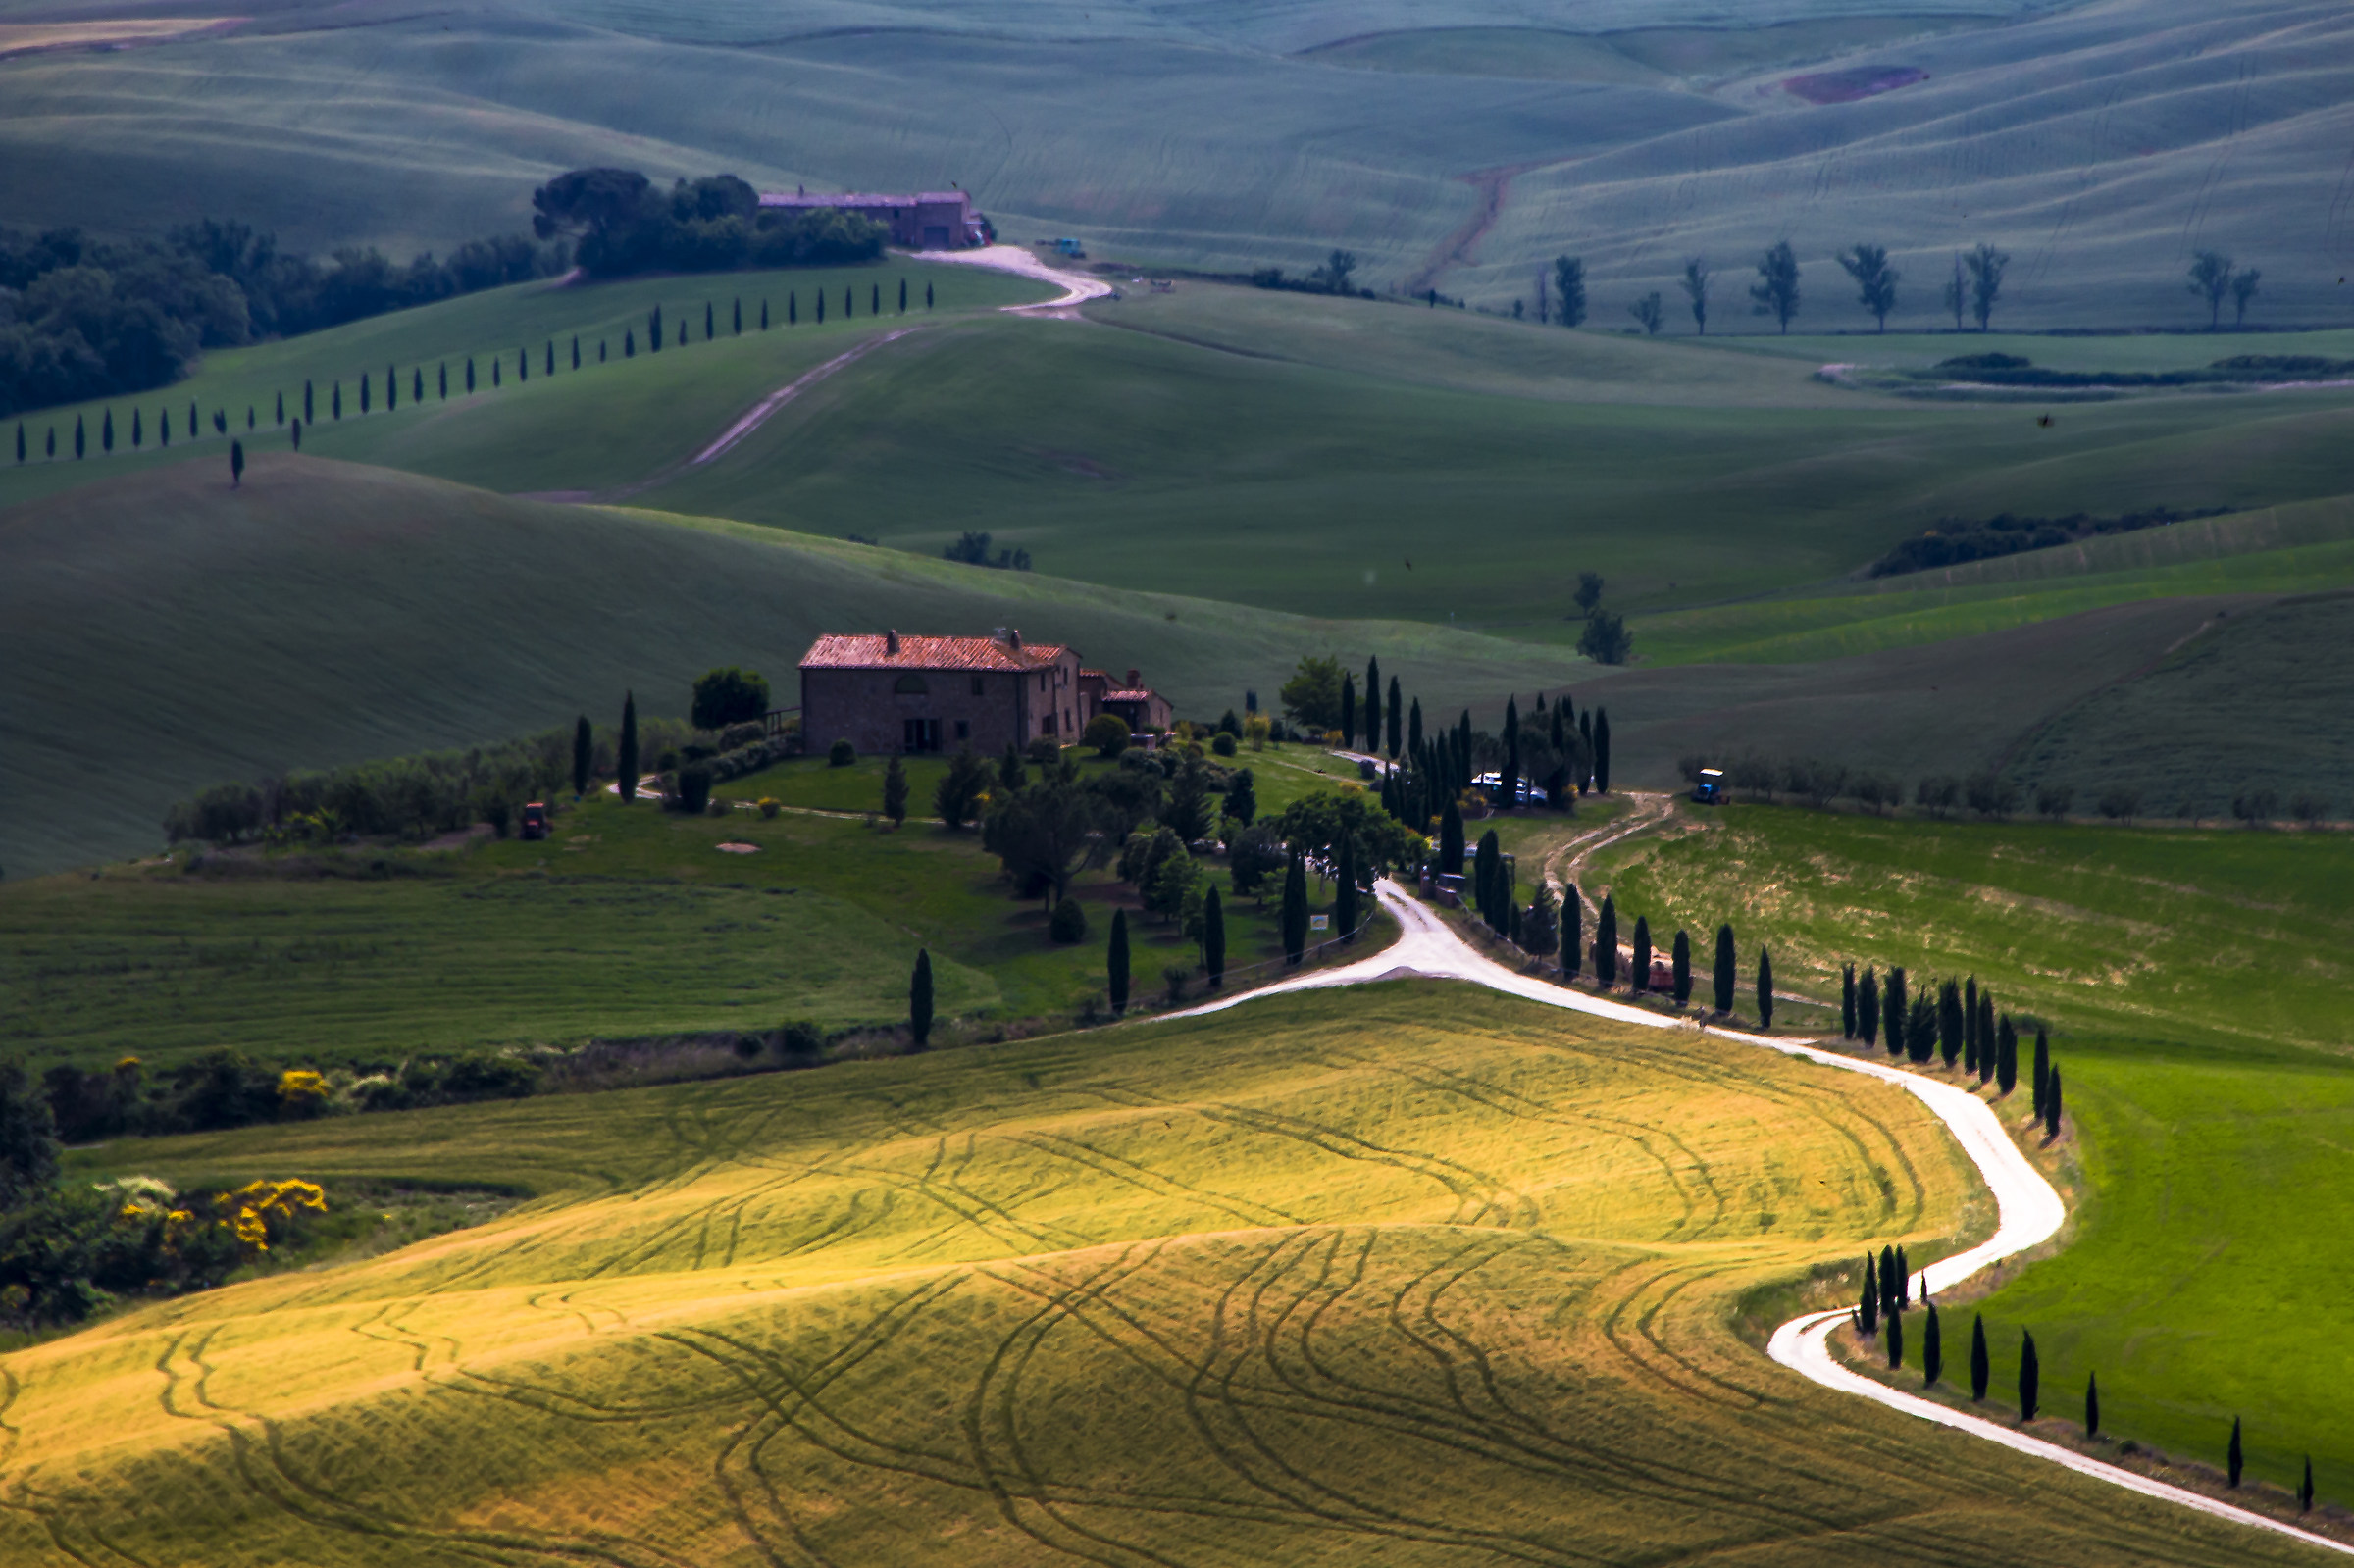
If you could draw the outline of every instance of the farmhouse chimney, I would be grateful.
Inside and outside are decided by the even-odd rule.
[[[899,634],[895,629],[887,632],[887,654],[896,656],[900,650]]]
[[[1012,649],[1019,650],[1022,646],[1022,638],[1018,627],[1009,631],[1007,637],[1008,646]]]
[[[1141,684],[1139,670],[1132,668],[1127,671],[1127,689],[1138,689]]]

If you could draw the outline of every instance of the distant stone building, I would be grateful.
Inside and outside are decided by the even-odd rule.
[[[973,209],[969,196],[960,190],[901,194],[880,193],[808,194],[804,187],[792,194],[762,193],[758,202],[763,211],[849,211],[885,224],[891,230],[890,244],[907,250],[958,249],[989,244],[995,235],[986,218]]]
[[[1097,711],[1111,713],[1125,721],[1133,734],[1165,733],[1170,727],[1172,712],[1169,702],[1157,692],[1143,685],[1140,670],[1127,670],[1125,686],[1113,686],[1106,672],[1088,670],[1081,671],[1081,686]]]
[[[988,755],[1044,736],[1074,744],[1096,710],[1082,689],[1077,652],[1061,645],[1025,642],[1017,629],[1007,629],[988,637],[837,634],[820,636],[800,661],[802,732],[813,752],[845,737],[862,753],[953,751],[967,746]]]

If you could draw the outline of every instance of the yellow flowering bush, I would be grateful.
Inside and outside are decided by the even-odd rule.
[[[772,819],[780,814],[782,802],[774,796],[763,796],[757,802],[757,807],[763,819]]]
[[[281,1074],[278,1089],[281,1113],[294,1116],[314,1115],[326,1108],[331,1090],[325,1076],[316,1070],[286,1070]]]
[[[282,1243],[294,1238],[306,1217],[328,1212],[322,1188],[300,1180],[274,1181],[260,1180],[232,1191],[215,1194],[210,1203],[218,1224],[231,1231],[240,1246],[257,1253],[268,1251],[273,1240]]]

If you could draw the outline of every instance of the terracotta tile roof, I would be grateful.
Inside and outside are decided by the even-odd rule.
[[[1062,645],[1023,642],[1018,648],[993,637],[896,635],[897,653],[890,652],[891,637],[879,634],[829,634],[820,636],[800,660],[800,669],[862,669],[1032,671],[1055,663],[1066,651]]]
[[[1100,679],[1108,681],[1108,673],[1101,670],[1082,667],[1078,674],[1084,679]]]
[[[1149,688],[1106,690],[1100,699],[1104,702],[1146,702],[1153,699],[1157,694]]]
[[[858,209],[894,209],[927,205],[957,205],[969,199],[962,191],[944,192],[889,193],[761,193],[758,205],[763,208]]]

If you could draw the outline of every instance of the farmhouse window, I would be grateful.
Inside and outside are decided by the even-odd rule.
[[[955,738],[961,741],[970,738],[970,728],[969,721],[955,721],[954,730]]]
[[[899,677],[895,685],[895,691],[898,694],[928,694],[928,682],[919,674],[910,673]]]
[[[984,682],[982,676],[976,675],[970,678],[970,694],[977,697],[984,695]]]
[[[908,719],[903,722],[902,749],[907,752],[933,752],[940,750],[940,722],[936,719]]]

